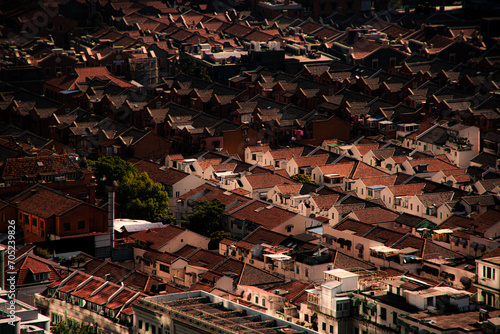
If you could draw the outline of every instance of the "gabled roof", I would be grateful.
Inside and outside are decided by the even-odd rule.
[[[188,262],[189,260],[189,265],[206,268],[207,269],[212,270],[224,261],[226,257],[221,255],[204,249],[199,248],[194,252],[193,252],[187,256]]]
[[[279,283],[283,283],[285,281],[280,277],[263,270],[257,268],[248,264],[245,264],[238,283],[240,285],[244,285],[255,286],[273,284]]]
[[[190,175],[190,174],[171,168],[165,168],[164,166],[147,161],[142,160],[134,164],[134,167],[141,173],[146,172],[151,179],[155,182],[171,186],[182,180]]]
[[[276,174],[254,174],[250,175],[243,176],[254,190],[258,189],[271,188],[274,186],[287,183],[293,185],[294,181],[280,175]]]
[[[151,249],[156,250],[161,248],[173,239],[181,234],[187,229],[172,225],[167,225],[166,227],[156,228],[146,230],[131,234],[130,238],[134,240],[143,242],[148,244]],[[194,231],[190,233],[195,233]]]
[[[322,154],[320,155],[316,155],[300,157],[296,157],[292,158],[295,163],[296,163],[298,167],[313,167],[313,168],[317,166],[323,165],[326,163],[329,156],[326,154]]]
[[[244,240],[255,245],[262,244],[266,244],[272,246],[276,246],[280,244],[284,240],[288,237],[280,233],[269,230],[261,226],[256,229],[245,237]]]
[[[60,216],[72,209],[82,204],[87,204],[83,202],[61,193],[55,190],[39,185],[35,185],[13,198],[10,202],[16,204],[18,210],[35,215],[42,218],[46,219],[55,215]]]
[[[290,148],[275,150],[271,150],[270,153],[273,159],[278,160],[278,159],[282,159],[289,160],[295,157],[299,157],[302,155],[303,149],[302,147],[293,147],[295,148]]]
[[[297,215],[297,214],[283,209],[268,203],[255,200],[237,209],[230,214],[231,217],[244,221],[250,221],[271,230],[279,226]]]
[[[370,224],[375,224],[395,221],[399,216],[399,214],[387,209],[376,207],[371,208],[366,208],[358,210],[353,210],[352,214],[354,214],[356,218],[360,221]]]

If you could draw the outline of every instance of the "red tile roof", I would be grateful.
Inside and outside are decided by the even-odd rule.
[[[134,167],[141,173],[146,172],[151,179],[155,182],[161,183],[165,185],[173,185],[180,181],[189,176],[189,174],[172,168],[165,168],[164,166],[156,164],[152,162],[142,160],[134,164]]]
[[[167,225],[169,226],[163,227],[150,229],[138,232],[130,235],[130,238],[147,243],[151,249],[158,250],[173,239],[178,236],[187,230],[184,228],[172,225]]]
[[[65,213],[69,210],[81,205],[81,202],[71,197],[62,194],[54,190],[37,185],[20,194],[12,200],[17,206],[18,210],[32,214],[46,219],[54,215],[59,216]]]
[[[79,172],[80,168],[77,164],[70,160],[67,155],[51,155],[48,156],[24,157],[7,159],[3,166],[1,176],[5,178],[10,178],[14,181],[21,181],[21,179],[27,175],[35,176],[39,174],[67,174]]]
[[[295,157],[290,160],[292,160],[296,163],[298,167],[313,167],[320,166],[326,164],[327,158],[328,160],[328,155],[326,154],[320,154],[322,155],[317,155],[301,157]]]
[[[270,153],[273,159],[277,160],[278,159],[284,159],[289,160],[294,157],[300,157],[302,154],[303,150],[302,146],[297,148],[290,148],[275,150],[270,151]]]
[[[229,216],[243,221],[244,220],[250,221],[272,230],[285,222],[296,216],[297,214],[280,208],[269,204],[264,202],[257,201],[253,201],[253,202],[243,207],[238,209]]]
[[[295,182],[287,178],[277,174],[257,174],[253,175],[248,175],[244,176],[249,183],[253,190],[267,188],[271,188],[277,185],[286,183],[291,184],[295,183]]]
[[[339,223],[333,227],[336,230],[343,231],[347,230],[355,232],[355,235],[360,236],[362,236],[369,232],[373,227],[372,225],[358,221],[348,218],[347,219]]]
[[[414,196],[420,194],[422,194],[425,186],[425,183],[416,183],[412,184],[408,184],[394,185],[388,188],[391,191],[394,196]]]
[[[197,251],[190,254],[187,259],[189,260],[189,265],[191,265],[205,268],[210,270],[214,269],[217,265],[221,264],[225,259],[225,257],[219,254],[207,250],[199,249]]]
[[[367,208],[359,210],[354,210],[353,213],[358,220],[370,224],[376,224],[386,222],[390,222],[395,221],[396,218],[399,217],[399,214],[387,209],[376,207],[371,208]]]
[[[85,67],[83,68],[75,68],[76,75],[67,75],[47,80],[46,84],[51,86],[56,87],[62,90],[69,90],[76,89],[77,84],[86,82],[96,78],[107,80],[123,88],[128,88],[135,87],[129,83],[110,74],[106,68],[107,67]]]

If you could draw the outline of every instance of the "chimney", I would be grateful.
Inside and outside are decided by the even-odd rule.
[[[181,210],[182,200],[178,199],[177,202],[176,223],[177,226],[181,226]]]
[[[7,247],[3,245],[0,244],[0,288],[1,290],[5,290],[5,258],[4,254]]]
[[[114,248],[114,235],[115,203],[115,192],[118,186],[117,182],[113,180],[108,180],[106,186],[106,190],[108,193],[108,228],[110,235],[110,257],[112,257],[112,253]]]

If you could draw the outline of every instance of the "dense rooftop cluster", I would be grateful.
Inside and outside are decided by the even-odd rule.
[[[500,331],[500,75],[499,18],[471,18],[481,10],[476,2],[466,1],[456,6],[409,5],[402,11],[379,1],[200,1],[72,1],[31,3],[19,7],[14,1],[0,5],[0,119],[0,241],[7,243],[10,220],[16,220],[17,251],[8,272],[15,273],[22,330],[44,330],[63,321],[72,326],[85,320],[104,333],[173,333],[195,327],[206,331],[262,333],[373,333],[382,331],[408,333],[495,333]],[[124,217],[126,203],[117,203],[100,188],[105,180],[98,178],[94,161],[103,157],[120,157],[167,192],[169,216],[152,222]],[[216,234],[187,228],[204,202],[221,206]],[[483,8],[495,12],[495,1],[483,1]],[[46,318],[24,303],[35,305]],[[40,328],[30,328],[38,316]]]

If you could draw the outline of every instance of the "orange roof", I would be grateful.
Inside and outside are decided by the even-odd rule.
[[[406,184],[396,185],[389,187],[389,189],[395,197],[396,196],[412,196],[420,194],[422,194],[425,186],[425,183],[417,183],[413,184]]]
[[[135,86],[123,80],[116,77],[109,73],[106,67],[85,67],[83,68],[75,68],[76,75],[67,75],[56,78],[51,79],[46,82],[47,84],[58,88],[62,90],[69,90],[76,89],[77,84],[86,82],[96,78],[103,80],[108,80],[123,88],[129,88]]]

